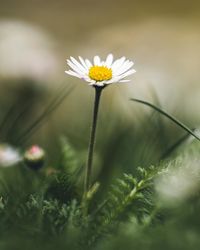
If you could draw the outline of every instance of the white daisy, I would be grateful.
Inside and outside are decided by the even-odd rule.
[[[21,161],[22,159],[21,155],[20,154],[17,149],[14,148],[6,144],[0,144],[0,167],[7,167],[15,165]]]
[[[93,60],[93,63],[91,62],[87,59],[84,60],[83,58],[79,56],[79,61],[72,57],[71,57],[67,61],[68,66],[72,69],[64,72],[68,74],[84,80],[88,82],[90,84],[88,85],[99,86],[104,86],[112,83],[121,82],[127,82],[131,80],[124,79],[128,76],[136,72],[132,67],[134,63],[133,62],[128,60],[124,57],[121,57],[121,58],[114,61],[113,59],[113,55],[109,54],[106,59],[105,61],[102,61],[99,56],[95,56]]]

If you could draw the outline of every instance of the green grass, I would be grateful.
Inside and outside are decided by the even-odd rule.
[[[154,108],[150,116],[142,114],[140,126],[136,128],[131,124],[122,125],[114,113],[112,131],[106,135],[101,129],[98,137],[94,165],[95,169],[99,168],[99,173],[93,176],[93,185],[89,192],[87,201],[82,200],[84,170],[86,155],[84,151],[76,146],[80,141],[73,140],[73,136],[67,138],[63,136],[59,143],[59,147],[55,149],[57,161],[53,165],[50,159],[42,169],[37,171],[28,168],[24,163],[8,168],[0,168],[0,249],[7,249],[81,249],[109,250],[124,249],[183,249],[198,249],[200,245],[199,239],[200,227],[199,214],[200,204],[200,191],[199,187],[200,181],[199,159],[200,145],[196,131],[190,129],[184,124],[154,105],[140,100],[136,101]],[[47,120],[49,115],[55,110],[69,92],[66,90],[62,95],[58,93],[28,127],[17,131],[13,139],[20,138],[22,143]],[[13,117],[13,112],[8,111],[8,115],[3,117],[1,129],[3,133],[9,120],[15,120],[19,116]],[[180,135],[175,136],[177,130],[170,130],[164,122],[167,116],[180,131]],[[159,187],[159,183],[163,184],[167,191],[172,190],[167,197]],[[86,215],[83,202],[87,202],[88,212]],[[187,189],[188,180],[193,183],[192,188]],[[179,186],[170,182],[175,177]],[[8,137],[7,141],[11,143],[13,138]],[[23,152],[23,147],[15,141]],[[182,130],[186,130],[187,134],[182,134]],[[46,155],[50,154],[47,149]],[[129,100],[129,105],[133,104]],[[24,119],[21,124],[25,123]]]

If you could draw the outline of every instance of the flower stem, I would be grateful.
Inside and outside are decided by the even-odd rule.
[[[98,114],[100,100],[101,94],[103,88],[101,87],[95,87],[95,96],[94,103],[93,116],[91,130],[89,145],[88,152],[88,156],[86,170],[85,176],[84,191],[84,195],[86,198],[86,196],[91,184],[92,165],[93,160],[93,156],[95,141],[96,130]]]

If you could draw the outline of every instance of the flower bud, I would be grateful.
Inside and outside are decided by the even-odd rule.
[[[26,165],[30,168],[34,170],[37,170],[41,168],[44,164],[45,158],[45,154],[44,150],[40,147],[36,145],[33,145],[33,146],[26,151],[25,150],[24,157],[24,161]]]

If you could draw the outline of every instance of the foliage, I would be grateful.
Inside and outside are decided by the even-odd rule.
[[[198,158],[200,146],[198,142],[186,142],[173,153],[168,159],[146,169],[138,167],[136,175],[126,174],[114,180],[107,191],[97,184],[93,188],[88,202],[89,206],[88,215],[84,214],[84,205],[81,198],[82,192],[82,183],[78,177],[82,171],[82,164],[77,153],[66,139],[62,138],[61,149],[61,160],[58,165],[51,169],[47,167],[40,171],[35,172],[22,165],[7,169],[1,169],[0,196],[0,233],[1,249],[17,249],[23,246],[33,249],[53,249],[57,247],[61,249],[121,249],[125,247],[129,249],[158,249],[162,248],[167,249],[196,249],[199,244],[198,236],[200,223],[196,216],[200,205],[198,188],[192,193],[175,206],[166,206],[159,197],[156,190],[157,179],[167,176],[175,169],[185,169],[191,161]],[[14,235],[12,242],[8,240],[11,234]],[[178,248],[173,247],[178,240]],[[184,237],[184,241],[180,243],[179,239]]]
[[[140,123],[140,128],[136,129],[122,125],[115,121],[116,127],[113,126],[111,135],[107,135],[103,127],[104,132],[99,141],[106,141],[97,151],[97,161],[98,155],[103,155],[103,160],[99,161],[102,168],[97,182],[94,177],[93,184],[87,194],[86,199],[82,199],[85,157],[79,147],[79,151],[71,142],[80,145],[80,140],[74,141],[69,138],[62,136],[55,163],[48,163],[43,169],[35,170],[29,169],[23,162],[15,167],[0,168],[0,249],[40,249],[66,249],[89,250],[144,249],[179,249],[183,250],[190,249],[199,249],[200,243],[198,236],[200,232],[200,221],[198,215],[200,207],[200,178],[199,157],[200,143],[190,137],[199,138],[195,130],[191,130],[182,123],[159,108],[149,103],[134,99],[152,108],[172,121],[188,133],[174,142],[174,134],[166,130],[165,123],[156,116],[154,111]],[[28,120],[32,100],[23,112],[14,102],[8,115],[2,116],[1,128],[6,140],[16,145],[19,141],[25,142],[46,120],[53,110],[57,108],[71,90],[62,88],[58,94],[26,128],[15,130],[6,126],[14,121],[19,128],[27,121],[20,121],[26,111]],[[48,150],[46,156],[51,156]],[[9,132],[11,129],[14,136]],[[20,112],[16,112],[19,108]]]

